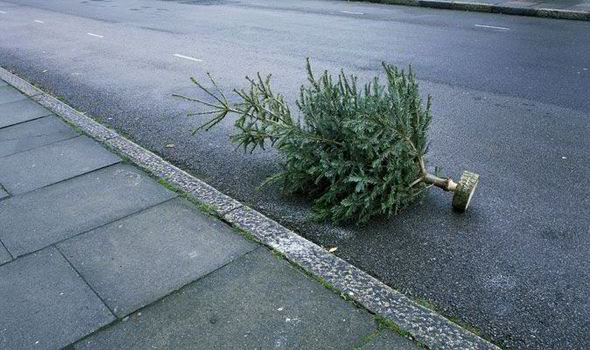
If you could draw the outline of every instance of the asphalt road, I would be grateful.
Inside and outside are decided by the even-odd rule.
[[[413,298],[424,300],[448,317],[477,329],[483,336],[504,347],[520,349],[586,349],[590,347],[590,189],[587,185],[590,175],[590,22],[569,21],[334,1],[288,1],[146,0],[90,1],[0,0],[0,65],[19,74],[196,175],[222,191],[254,207],[321,245],[339,248],[335,253]],[[457,179],[464,168],[481,174],[482,181],[468,214],[453,213],[450,195],[433,189],[423,201],[396,217],[376,219],[364,227],[322,225],[309,220],[309,202],[282,195],[276,187],[257,191],[256,186],[277,169],[277,157],[272,151],[244,155],[227,142],[232,130],[229,120],[214,131],[191,136],[191,129],[201,121],[184,116],[202,108],[171,97],[171,93],[198,94],[188,79],[191,75],[203,80],[207,71],[215,75],[225,90],[245,86],[243,77],[260,71],[274,74],[274,86],[293,101],[299,85],[305,81],[304,57],[311,57],[316,70],[343,68],[366,78],[380,73],[380,61],[414,66],[423,90],[434,98],[430,162]]]

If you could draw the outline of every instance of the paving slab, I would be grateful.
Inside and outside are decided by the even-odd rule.
[[[16,89],[10,86],[6,85],[7,86],[0,86],[0,104],[22,100],[26,99],[27,97]]]
[[[0,104],[0,128],[31,120],[45,116],[51,115],[52,113],[44,107],[37,103],[29,99],[26,99],[13,102]]]
[[[56,116],[46,117],[0,129],[0,157],[2,157],[42,146],[59,141],[69,139],[79,135],[68,125]]]
[[[135,168],[125,164],[118,164],[22,195],[16,196],[0,201],[0,221],[2,225],[0,232],[0,239],[13,256],[19,256],[45,247],[52,244],[116,220],[175,197],[174,193],[168,190]]]
[[[55,143],[42,147],[0,158],[0,182],[9,193],[14,194],[24,193],[98,169],[119,162],[120,158],[107,150],[95,141],[85,136],[78,137]]]
[[[255,249],[257,245],[236,234],[231,228],[218,219],[202,213],[191,203],[183,199],[175,199],[63,242],[58,247],[77,270],[115,313],[118,317],[122,317],[223,266],[245,253]]]
[[[8,262],[12,259],[9,253],[4,247],[2,243],[0,241],[0,265],[1,265]]]
[[[394,332],[389,330],[383,330],[373,338],[365,345],[360,348],[360,350],[382,350],[386,349],[399,350],[412,350],[421,349],[414,342],[410,340],[405,338]]]
[[[67,345],[111,322],[114,317],[93,291],[84,282],[55,248],[50,248],[16,260],[10,263],[0,266],[0,323],[0,349],[57,349]]]
[[[294,268],[284,260],[274,256],[265,248],[260,248],[241,257],[230,264],[160,301],[131,315],[129,319],[98,332],[76,344],[74,348],[83,349],[250,349],[350,349],[376,330],[376,325],[370,313],[349,304],[334,293]]]

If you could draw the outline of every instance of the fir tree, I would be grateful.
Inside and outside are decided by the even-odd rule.
[[[416,200],[430,184],[458,193],[457,186],[452,180],[439,178],[426,172],[424,159],[428,149],[427,131],[431,120],[431,96],[423,107],[415,77],[410,67],[408,74],[384,62],[385,80],[383,84],[377,77],[360,88],[354,75],[346,76],[343,71],[335,78],[326,72],[316,78],[307,59],[308,84],[302,86],[296,104],[299,114],[294,116],[283,96],[272,91],[270,83],[270,75],[263,79],[260,74],[254,79],[248,78],[249,88],[234,91],[239,97],[240,103],[230,103],[209,74],[214,92],[191,78],[198,87],[211,97],[210,102],[184,96],[178,96],[208,106],[212,110],[190,115],[214,115],[211,119],[195,130],[208,130],[231,114],[237,115],[234,124],[237,131],[230,140],[250,152],[269,145],[275,148],[281,156],[282,171],[268,178],[264,183],[279,182],[287,193],[303,193],[313,199],[313,211],[316,218],[335,222],[355,220],[365,222],[372,216],[382,214],[395,214]],[[468,193],[464,193],[455,206],[460,209],[466,209],[478,179],[468,175],[471,182]]]

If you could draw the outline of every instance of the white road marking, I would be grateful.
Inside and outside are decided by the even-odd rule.
[[[104,38],[104,36],[88,32],[87,34],[94,37],[100,38]]]
[[[347,11],[339,11],[342,13],[349,14],[358,15],[362,15],[365,14],[361,12]]]
[[[34,20],[35,23],[41,23],[42,24],[46,22],[39,20],[38,20]]]
[[[0,14],[6,14],[8,13],[4,11],[0,11]]]
[[[504,27],[494,26],[486,25],[476,24],[475,27],[486,28],[492,29],[505,30],[511,30],[508,28]]]
[[[173,54],[173,56],[186,59],[189,60],[191,60],[197,62],[202,62],[203,60],[196,58],[194,58],[192,57],[179,54]]]

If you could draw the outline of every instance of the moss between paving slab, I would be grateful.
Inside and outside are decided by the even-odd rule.
[[[376,329],[376,330],[363,338],[360,342],[358,346],[355,346],[351,349],[356,350],[362,350],[363,347],[368,344],[375,338],[380,334],[380,333],[379,329]]]

